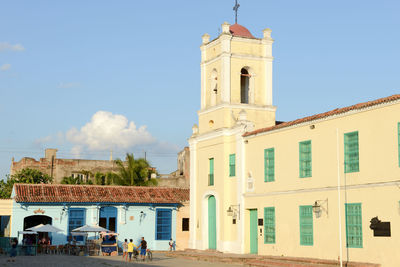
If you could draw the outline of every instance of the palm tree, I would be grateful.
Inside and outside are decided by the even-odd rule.
[[[118,178],[113,180],[119,185],[140,186],[156,185],[157,181],[154,179],[148,179],[152,171],[149,163],[146,159],[140,158],[136,160],[131,152],[131,154],[127,153],[126,156],[125,162],[119,159],[115,160],[118,167],[119,171],[116,178]]]

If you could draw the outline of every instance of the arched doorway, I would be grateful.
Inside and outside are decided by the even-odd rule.
[[[24,218],[23,230],[25,231],[27,229],[36,226],[40,224],[46,225],[47,224],[52,224],[52,218],[48,216],[44,215],[31,215],[33,216],[28,216]],[[45,238],[49,238],[48,233],[41,232],[37,234],[39,239]]]
[[[217,249],[216,234],[217,236],[216,229],[216,201],[214,196],[210,196],[208,199],[208,237],[209,249]]]

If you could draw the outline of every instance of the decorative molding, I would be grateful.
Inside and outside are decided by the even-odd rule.
[[[239,54],[235,53],[221,52],[219,55],[211,59],[202,61],[200,64],[202,67],[203,65],[205,66],[215,62],[216,61],[220,60],[222,57],[237,58],[242,59],[259,60],[271,62],[274,60],[274,57],[270,56],[256,56],[249,54]]]
[[[269,196],[284,195],[293,194],[310,193],[314,192],[333,191],[338,190],[338,188],[335,184],[335,186],[322,187],[318,188],[301,189],[282,191],[278,191],[265,193],[243,194],[244,197],[262,197]],[[384,187],[391,186],[400,187],[400,180],[396,180],[396,181],[385,182],[371,183],[364,184],[350,185],[342,186],[341,185],[340,190],[349,190],[367,188],[380,187]]]
[[[33,211],[34,214],[39,214],[37,213],[43,214],[46,212],[40,208],[38,209]]]
[[[265,106],[250,104],[233,104],[225,103],[221,103],[215,106],[209,107],[208,107],[205,109],[200,110],[197,112],[199,116],[211,112],[215,111],[219,109],[225,108],[240,109],[251,110],[270,111],[276,111],[276,106]]]

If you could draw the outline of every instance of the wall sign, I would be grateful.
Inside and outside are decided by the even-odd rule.
[[[377,216],[373,218],[372,218],[370,222],[370,229],[372,229],[374,233],[374,236],[378,236],[389,237],[391,236],[390,222],[381,222],[381,220],[379,220]]]

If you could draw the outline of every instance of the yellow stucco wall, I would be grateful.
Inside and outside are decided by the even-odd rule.
[[[0,199],[0,216],[11,216],[12,212],[12,199]]]
[[[177,219],[176,228],[177,226],[176,235],[176,250],[184,250],[190,247],[188,246],[189,236],[189,231],[182,231],[182,219],[185,218],[190,218],[190,211],[189,202],[182,203],[182,206],[178,208],[177,215]]]
[[[399,208],[400,192],[398,184],[384,184],[400,180],[400,172],[398,154],[398,135],[397,126],[400,119],[400,103],[325,121],[310,123],[306,125],[290,129],[284,129],[263,135],[250,137],[246,146],[246,172],[252,172],[255,183],[255,191],[246,194],[246,209],[258,208],[258,218],[263,218],[264,207],[275,207],[276,229],[276,244],[264,244],[263,235],[259,240],[259,254],[337,259],[339,255],[339,240],[338,167],[342,187],[346,183],[347,190],[341,189],[342,238],[343,256],[347,258],[345,246],[345,200],[349,203],[361,203],[362,209],[363,248],[349,248],[348,253],[350,261],[364,261],[380,263],[384,266],[395,266],[400,260],[400,256],[392,249],[400,246],[400,232],[398,226],[400,222]],[[323,213],[320,218],[314,218],[314,246],[301,246],[299,228],[299,205],[312,205],[317,200],[327,200],[329,214]],[[344,133],[359,131],[359,172],[344,174]],[[299,178],[299,142],[311,139],[312,149],[312,177]],[[275,148],[275,182],[264,182],[264,149]],[[374,237],[371,229],[369,229],[370,221],[374,216],[391,223],[391,237]],[[246,237],[246,251],[249,252],[249,241]],[[337,159],[337,148],[339,148],[339,167]],[[250,229],[247,221],[245,228]],[[315,129],[310,129],[310,125],[314,125]],[[337,128],[339,138],[337,146]]]
[[[208,239],[208,218],[207,213],[203,214],[203,210],[207,212],[207,200],[210,195],[215,195],[217,207],[217,211],[224,213],[228,208],[231,203],[237,203],[237,196],[234,194],[237,181],[237,176],[231,177],[229,175],[229,155],[236,153],[236,145],[234,137],[221,137],[208,141],[201,142],[198,147],[198,152],[199,166],[204,166],[198,169],[198,176],[199,178],[196,183],[197,191],[199,195],[196,208],[196,212],[200,219],[196,222],[197,232],[197,239],[206,242]],[[236,240],[236,227],[238,226],[232,224],[232,218],[224,216],[217,216],[217,222],[221,227],[217,231],[217,239],[229,241]],[[214,157],[214,186],[208,186],[209,164],[209,159]]]
[[[9,225],[4,231],[5,236],[9,236],[11,232],[12,218],[12,199],[0,199],[0,216],[10,216],[10,220],[8,225]]]

